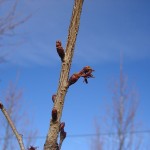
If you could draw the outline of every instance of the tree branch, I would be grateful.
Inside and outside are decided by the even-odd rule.
[[[72,16],[69,29],[68,38],[66,49],[66,52],[64,58],[62,62],[62,67],[59,82],[59,84],[55,100],[53,109],[57,110],[57,118],[56,120],[52,119],[50,122],[50,125],[46,140],[45,144],[44,145],[44,150],[58,150],[59,148],[57,143],[57,139],[60,131],[59,130],[60,122],[62,114],[64,104],[65,96],[69,87],[69,81],[68,83],[69,74],[71,66],[72,59],[74,51],[75,44],[78,32],[80,21],[80,17],[84,0],[75,0],[75,3],[73,9]]]
[[[15,127],[15,126],[12,121],[9,115],[1,102],[0,103],[0,108],[2,112],[7,120],[12,129],[12,130],[14,133],[17,139],[20,146],[20,148],[21,150],[25,150],[24,143],[23,145],[22,135],[20,135]]]

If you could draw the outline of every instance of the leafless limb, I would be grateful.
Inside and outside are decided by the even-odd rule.
[[[1,102],[0,103],[0,108],[2,112],[7,120],[12,129],[12,130],[14,133],[17,139],[20,146],[20,148],[21,150],[25,150],[24,143],[23,145],[22,135],[18,133],[18,132],[10,117],[6,110]]]
[[[60,150],[61,148],[62,143],[66,136],[66,132],[62,129],[60,127],[61,123],[61,119],[65,98],[66,94],[69,87],[76,82],[80,77],[84,78],[84,82],[88,84],[88,78],[93,78],[92,72],[95,71],[89,66],[85,66],[80,72],[76,73],[74,73],[69,79],[69,74],[71,66],[72,59],[73,57],[75,44],[79,28],[80,21],[80,17],[84,0],[75,0],[73,9],[72,16],[70,23],[68,37],[66,48],[66,49],[65,53],[64,50],[61,45],[61,42],[56,41],[56,48],[59,55],[61,59],[62,65],[62,67],[60,75],[59,84],[56,96],[54,102],[54,106],[52,110],[52,118],[50,122],[50,125],[46,140],[44,146],[44,150]],[[16,23],[11,23],[11,18],[15,19],[14,18],[14,13],[16,8],[16,4],[15,4],[10,15],[8,14],[6,18],[6,21],[8,17],[10,19],[10,23],[6,24],[5,21],[0,24],[1,30],[0,29],[0,34],[3,34],[14,28],[20,24],[25,22],[24,21],[20,21]],[[60,139],[59,146],[57,142],[58,136],[60,133]],[[3,110],[3,104],[1,109]],[[31,149],[32,147],[28,148]]]
[[[60,131],[59,130],[60,122],[62,114],[65,98],[65,96],[70,85],[74,84],[81,76],[80,73],[72,75],[68,81],[71,65],[72,59],[74,53],[74,49],[77,36],[80,22],[80,17],[84,0],[75,0],[72,14],[72,18],[71,18],[69,30],[67,43],[66,48],[66,52],[64,52],[64,50],[61,45],[61,42],[57,41],[56,44],[57,51],[61,59],[62,63],[62,67],[60,75],[59,84],[55,100],[54,105],[52,112],[52,118],[50,124],[49,130],[47,136],[44,146],[44,150],[56,150],[60,149],[57,143],[58,136]],[[87,77],[85,77],[86,82],[89,76]],[[60,136],[60,141],[61,139],[61,134]]]
[[[134,127],[135,123],[134,122],[136,114],[137,109],[138,99],[135,92],[129,91],[128,91],[125,78],[123,75],[122,67],[122,63],[120,66],[120,81],[118,89],[115,90],[116,92],[114,94],[113,101],[114,115],[114,119],[119,142],[118,141],[119,145],[118,150],[123,150],[123,149],[131,147],[133,143],[133,136],[132,134],[128,135],[125,133],[134,131],[135,128]],[[118,91],[119,89],[119,92],[117,92]]]
[[[5,36],[10,36],[8,37],[15,35],[14,29],[20,25],[26,22],[32,15],[33,14],[28,15],[24,17],[19,17],[18,13],[17,15],[17,8],[19,1],[19,0],[10,1],[4,0],[0,0],[0,7],[1,9],[4,8],[8,9],[6,10],[1,14],[3,15],[0,15],[0,42],[1,40],[0,44],[0,48],[5,45],[2,42],[2,38],[3,40]],[[5,62],[6,60],[6,56],[8,55],[8,51],[7,53],[3,51],[2,50],[1,48],[0,50],[1,54],[0,55],[0,64]],[[9,43],[6,44],[9,45]]]
[[[23,111],[21,106],[22,104],[22,90],[18,89],[16,85],[17,83],[15,84],[11,82],[6,90],[3,91],[4,95],[4,99],[3,103],[7,109],[7,112],[11,118],[13,123],[15,124],[18,129],[24,136],[29,137],[25,142],[26,147],[28,147],[32,144],[34,144],[35,138],[31,138],[34,137],[37,135],[37,131],[30,131],[27,129],[25,129],[25,127],[30,125],[31,124],[29,119],[27,119],[27,115],[25,111]],[[0,134],[3,135],[4,135],[4,139],[2,143],[1,144],[2,150],[13,149],[15,149],[17,146],[15,142],[13,141],[12,143],[10,139],[14,138],[13,137],[13,134],[9,124],[10,123],[6,121],[2,118],[0,118],[1,119],[2,126],[0,127],[5,129],[4,130],[0,130]],[[21,113],[18,113],[19,112]]]
[[[5,92],[4,90],[5,95],[3,103],[5,103],[6,104],[7,112],[11,118],[13,123],[16,124],[17,119],[21,119],[17,117],[20,115],[17,115],[17,111],[19,108],[19,101],[22,96],[22,92],[20,91],[16,91],[16,87],[11,83],[12,84],[9,84],[8,88]],[[4,138],[3,147],[2,145],[3,149],[3,150],[7,150],[9,146],[10,144],[11,146],[10,141],[8,145],[9,138],[13,137],[12,136],[12,133],[10,127],[9,122],[2,120],[1,120],[3,124],[4,130],[5,128]]]
[[[10,10],[8,11],[6,15],[0,17],[0,37],[4,36],[5,35],[10,35],[6,33],[9,33],[11,31],[12,33],[13,29],[14,29],[19,25],[20,25],[27,21],[31,16],[31,15],[25,17],[21,19],[18,19],[18,16],[16,15],[16,11],[18,3],[18,0],[15,0],[14,4],[12,4],[12,6]],[[0,4],[1,8],[2,7],[1,3],[3,2],[4,4],[4,2],[3,0]]]
[[[91,139],[91,150],[103,150],[103,143],[104,145],[102,137],[100,136],[101,132],[100,131],[100,127],[98,123],[97,122],[96,120],[95,122],[95,128],[96,134],[97,136]]]
[[[140,149],[141,141],[141,140],[140,136],[136,137],[135,136],[133,133],[136,128],[137,130],[137,124],[135,123],[135,119],[137,111],[138,103],[138,97],[137,92],[130,87],[127,86],[127,78],[124,76],[123,71],[122,61],[121,64],[120,62],[120,76],[118,82],[115,83],[112,90],[113,95],[112,99],[112,103],[110,104],[110,108],[108,112],[107,110],[107,119],[105,120],[105,127],[106,125],[106,121],[108,124],[108,126],[103,128],[108,131],[106,132],[112,131],[116,134],[111,136],[108,135],[108,136],[111,140],[111,142],[107,140],[105,141],[104,139],[104,145],[103,143],[104,150],[108,146],[106,145],[110,145],[112,146],[108,149],[122,150],[126,150],[135,149],[136,146],[136,150]],[[100,125],[101,129],[103,129],[102,126],[103,125]],[[96,150],[99,148],[97,146],[97,148]],[[122,59],[121,57],[121,61],[123,60]]]

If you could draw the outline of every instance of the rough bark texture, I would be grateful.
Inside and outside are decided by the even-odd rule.
[[[80,17],[82,9],[83,1],[85,0],[75,0],[75,3],[73,9],[72,16],[70,24],[68,38],[64,60],[62,63],[62,67],[60,76],[58,90],[57,89],[56,99],[54,105],[54,107],[57,111],[57,120],[55,121],[51,120],[49,130],[47,136],[46,141],[44,145],[44,150],[56,150],[60,149],[58,147],[57,140],[59,133],[59,127],[62,114],[62,112],[64,104],[65,96],[69,87],[68,81],[70,69],[71,67],[72,58],[73,56],[76,39],[78,32],[80,20]]]

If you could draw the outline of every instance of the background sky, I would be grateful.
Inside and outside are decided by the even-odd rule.
[[[150,130],[150,122],[149,116],[150,96],[150,48],[150,1],[146,0],[93,0],[85,0],[83,7],[79,32],[76,43],[74,56],[70,75],[81,70],[84,66],[89,65],[96,71],[94,73],[95,79],[89,79],[89,84],[86,85],[81,79],[75,84],[70,87],[66,97],[62,120],[66,123],[65,129],[68,135],[63,144],[62,150],[89,150],[91,136],[72,136],[77,135],[90,134],[95,132],[94,125],[94,119],[97,118],[101,120],[107,104],[111,103],[112,94],[110,87],[114,79],[119,79],[120,51],[122,51],[123,57],[123,71],[128,77],[129,86],[133,84],[136,88],[139,95],[139,105],[137,115],[137,120],[142,122],[141,130]],[[14,30],[15,36],[6,36],[1,39],[4,46],[0,47],[3,54],[7,53],[6,62],[0,65],[0,77],[1,81],[0,86],[0,91],[6,88],[10,81],[16,81],[16,76],[18,80],[17,86],[23,89],[23,107],[28,113],[33,123],[32,125],[33,129],[38,129],[38,138],[35,145],[42,149],[48,131],[51,114],[51,110],[53,106],[51,99],[51,95],[57,91],[59,75],[61,67],[61,63],[56,51],[55,44],[56,40],[61,40],[65,48],[67,37],[69,24],[71,16],[74,0],[38,0],[21,0],[17,8],[17,16],[20,18],[32,14],[32,17],[26,22]],[[3,99],[3,92],[0,93],[0,99]],[[0,11],[1,14],[5,12],[5,9]]]

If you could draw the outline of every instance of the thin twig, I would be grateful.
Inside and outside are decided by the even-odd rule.
[[[10,117],[6,110],[1,102],[0,103],[0,108],[2,112],[7,120],[12,129],[12,130],[14,133],[17,139],[20,146],[20,148],[21,150],[25,150],[24,143],[23,145],[22,135],[18,133],[18,132]]]

